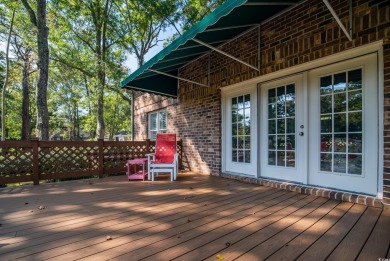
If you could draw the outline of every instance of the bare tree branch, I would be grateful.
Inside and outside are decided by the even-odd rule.
[[[89,76],[90,77],[94,77],[93,73],[89,72],[81,67],[75,65],[63,59],[56,57],[51,56],[50,59],[54,61],[59,62],[69,67],[77,70]]]
[[[29,14],[30,19],[31,23],[37,27],[37,20],[36,15],[34,11],[29,4],[27,0],[21,0],[24,6]]]

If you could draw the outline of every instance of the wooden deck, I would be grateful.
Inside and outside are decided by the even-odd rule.
[[[109,259],[122,260],[219,260],[264,260],[376,260],[389,257],[390,233],[390,211],[365,206],[270,188],[246,184],[230,180],[206,176],[183,174],[174,182],[168,181],[168,177],[161,176],[154,182],[128,182],[124,176],[93,180],[89,180],[0,189],[0,260],[20,259],[25,260],[105,260]]]

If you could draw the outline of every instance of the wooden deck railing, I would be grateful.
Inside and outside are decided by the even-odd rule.
[[[140,141],[104,141],[101,139],[97,141],[40,141],[36,140],[26,141],[8,141],[0,142],[0,184],[4,184],[33,181],[34,184],[38,185],[40,180],[60,179],[98,176],[100,179],[106,175],[125,172],[125,164],[128,159],[143,157],[148,153],[154,152],[155,142],[150,140]],[[179,156],[179,167],[182,168],[182,142],[181,139],[178,143],[177,149]]]

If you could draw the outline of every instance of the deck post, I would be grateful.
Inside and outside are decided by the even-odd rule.
[[[146,153],[144,154],[148,154],[151,153],[150,148],[150,139],[145,139],[146,149]]]
[[[183,167],[182,163],[183,155],[183,141],[184,140],[180,139],[180,150],[179,163],[179,167],[182,171]]]
[[[35,138],[30,139],[32,146],[33,165],[32,172],[32,180],[34,185],[39,185],[40,176],[39,173],[39,139]]]
[[[98,174],[99,178],[103,178],[104,172],[104,139],[99,138],[98,141],[98,146],[99,150],[98,159],[98,170],[99,170]]]

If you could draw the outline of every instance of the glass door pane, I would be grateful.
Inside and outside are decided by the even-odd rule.
[[[251,136],[250,138],[251,130],[251,121],[250,123],[251,115],[251,109],[250,94],[231,98],[232,106],[231,114],[232,118],[232,130],[231,134],[232,140],[232,162],[249,163],[251,162],[250,156],[251,150]]]
[[[295,84],[289,84],[287,85],[281,86],[274,88],[268,89],[268,145],[268,165],[284,167],[295,167],[295,151],[296,153],[295,144],[295,110]]]
[[[320,147],[320,171],[335,173],[357,175],[362,175],[362,168],[363,156],[362,152],[363,144],[363,119],[362,115],[363,107],[362,82],[362,68],[349,71],[343,72],[326,76],[320,78],[320,120],[321,124]]]

